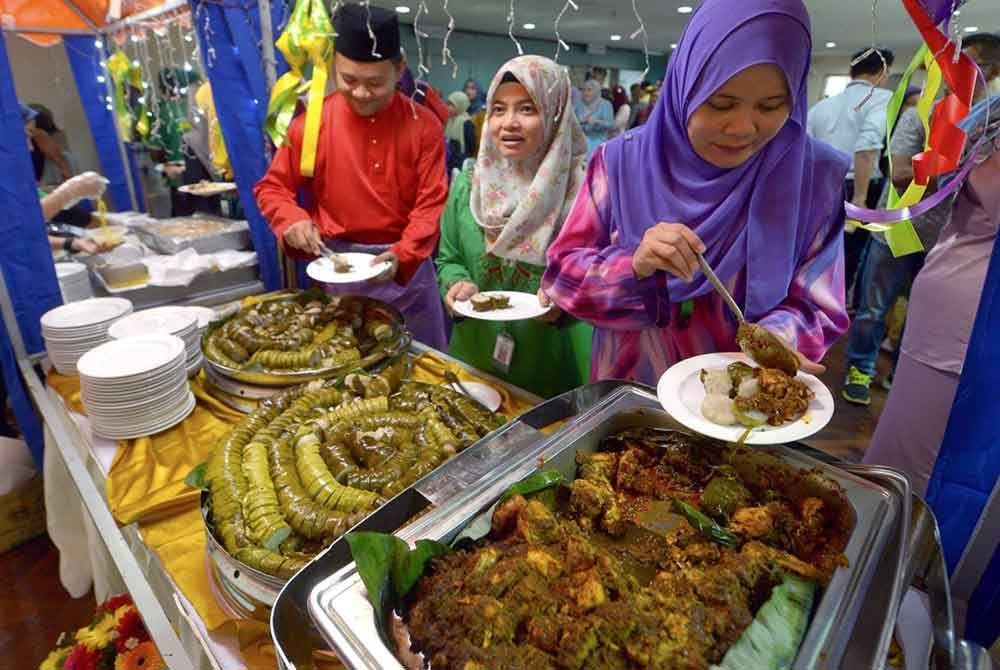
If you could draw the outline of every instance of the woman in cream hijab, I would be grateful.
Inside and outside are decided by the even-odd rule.
[[[455,179],[441,223],[441,238],[437,262],[439,287],[449,308],[481,291],[508,290],[536,294],[545,268],[545,252],[568,213],[585,176],[586,139],[570,105],[571,87],[566,70],[546,57],[521,55],[505,64],[496,75],[489,90],[486,107],[487,118],[474,170]],[[511,382],[543,396],[551,396],[585,383],[589,379],[590,327],[570,321],[556,311],[539,320],[504,323],[470,320],[455,323],[448,352],[480,369],[489,370]],[[511,356],[495,355],[498,341],[513,347]]]

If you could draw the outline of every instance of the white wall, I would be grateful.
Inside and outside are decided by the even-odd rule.
[[[97,152],[69,65],[64,46],[60,44],[50,47],[39,47],[15,35],[3,32],[19,99],[23,104],[40,103],[51,109],[57,126],[65,132],[78,169],[100,171]]]

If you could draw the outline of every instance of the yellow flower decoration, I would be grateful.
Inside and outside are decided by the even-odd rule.
[[[83,644],[88,648],[92,650],[101,650],[118,636],[115,630],[117,624],[117,620],[115,616],[106,615],[90,627],[81,628],[76,635],[77,642]]]
[[[46,659],[39,665],[39,670],[61,670],[65,661],[71,652],[71,647],[65,647],[63,648],[58,648],[49,653]]]

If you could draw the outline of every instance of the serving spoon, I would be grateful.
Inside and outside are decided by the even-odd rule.
[[[799,367],[799,359],[778,337],[760,325],[747,322],[741,309],[725,286],[702,255],[698,254],[698,260],[701,270],[712,285],[721,295],[738,320],[738,327],[736,339],[742,351],[762,367],[778,369],[793,377],[797,374]]]

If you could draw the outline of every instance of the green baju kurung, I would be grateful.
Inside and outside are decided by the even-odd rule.
[[[592,327],[573,320],[563,327],[534,320],[503,323],[465,319],[456,322],[450,339],[449,354],[477,368],[491,373],[515,385],[545,397],[551,397],[589,382]],[[538,290],[544,268],[487,256],[483,234],[470,210],[471,173],[463,172],[453,182],[448,202],[441,218],[441,238],[436,262],[439,286],[443,298],[451,286],[460,281],[471,281],[480,291],[509,290],[535,294]],[[505,332],[514,340],[514,353],[509,370],[505,371],[492,359],[497,336]]]

